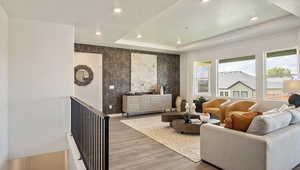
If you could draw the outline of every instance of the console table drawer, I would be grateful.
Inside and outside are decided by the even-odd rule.
[[[162,111],[166,109],[171,109],[172,107],[172,95],[170,94],[166,94],[168,95],[150,95],[132,96],[128,96],[124,95],[123,98],[123,104],[122,109],[123,107],[123,112],[128,113],[133,113],[142,112],[140,113],[147,112],[158,112]]]

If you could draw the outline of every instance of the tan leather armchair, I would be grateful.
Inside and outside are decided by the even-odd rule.
[[[202,104],[203,112],[206,113],[210,113],[215,115],[219,117],[221,122],[224,122],[225,118],[224,113],[225,109],[224,111],[226,105],[229,104],[230,100],[231,99],[220,98],[216,98]]]
[[[228,116],[229,117],[233,114],[243,114],[245,113],[254,111],[255,107],[256,109],[257,103],[258,102],[252,101],[237,101],[233,103],[227,106],[226,105],[225,112],[225,120]]]

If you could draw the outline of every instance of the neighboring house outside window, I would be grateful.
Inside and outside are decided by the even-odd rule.
[[[229,94],[230,90],[219,90],[220,96],[225,97],[229,97]]]
[[[287,100],[288,98],[288,94],[285,94],[282,89],[283,87],[283,81],[286,80],[297,79],[298,77],[299,72],[298,67],[299,69],[299,63],[296,49],[292,49],[290,50],[286,50],[271,52],[266,53],[265,78],[265,97],[266,99],[275,100]]]
[[[241,91],[241,97],[244,98],[248,98],[248,91]]]
[[[233,95],[231,96],[236,97],[240,97],[240,91],[233,91]]]
[[[224,96],[224,92],[222,90],[220,93],[220,96]]]
[[[223,95],[227,97],[240,98],[255,98],[256,96],[256,87],[255,60],[255,56],[245,56],[247,57],[242,57],[227,59],[223,59],[219,60],[218,88],[219,94],[221,97],[221,91]]]
[[[193,81],[194,83],[193,87],[194,95],[210,95],[210,82],[211,66],[211,62],[194,62],[194,77]]]

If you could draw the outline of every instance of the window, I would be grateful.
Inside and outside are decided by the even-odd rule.
[[[229,91],[227,90],[220,90],[219,92],[221,97],[222,96],[228,97],[229,95]]]
[[[240,91],[233,91],[233,97],[240,97]]]
[[[267,99],[276,100],[287,100],[288,98],[288,94],[284,93],[282,89],[283,87],[283,82],[284,80],[295,79],[298,77],[299,71],[298,69],[299,65],[297,53],[297,49],[292,49],[290,50],[286,50],[270,52],[266,53],[265,78],[265,96]]]
[[[223,59],[219,60],[218,69],[218,90],[219,92],[224,91],[226,91],[225,96],[239,98],[241,97],[246,98],[251,98],[255,97],[256,85],[256,79],[255,60],[255,56],[247,56],[243,57],[240,57],[227,59]],[[219,94],[221,93],[216,93]]]
[[[244,98],[248,98],[248,91],[242,91],[241,93],[241,97]]]
[[[194,88],[194,94],[197,95],[205,94],[208,95],[210,94],[210,76],[211,66],[211,62],[194,62],[194,85],[193,90]]]
[[[227,97],[228,96],[228,92],[225,92],[225,96]]]

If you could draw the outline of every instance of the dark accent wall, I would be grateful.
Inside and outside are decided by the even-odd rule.
[[[167,84],[169,87],[173,97],[173,106],[175,105],[175,101],[176,97],[180,94],[180,55],[143,51],[117,48],[100,46],[81,44],[75,44],[75,52],[80,52],[97,53],[102,54],[103,58],[103,112],[108,113],[122,113],[122,95],[130,90],[131,82],[131,53],[136,53],[153,54],[157,55],[158,73],[158,84]],[[109,85],[115,85],[115,90],[109,90]],[[109,105],[113,106],[111,110],[109,109]]]

